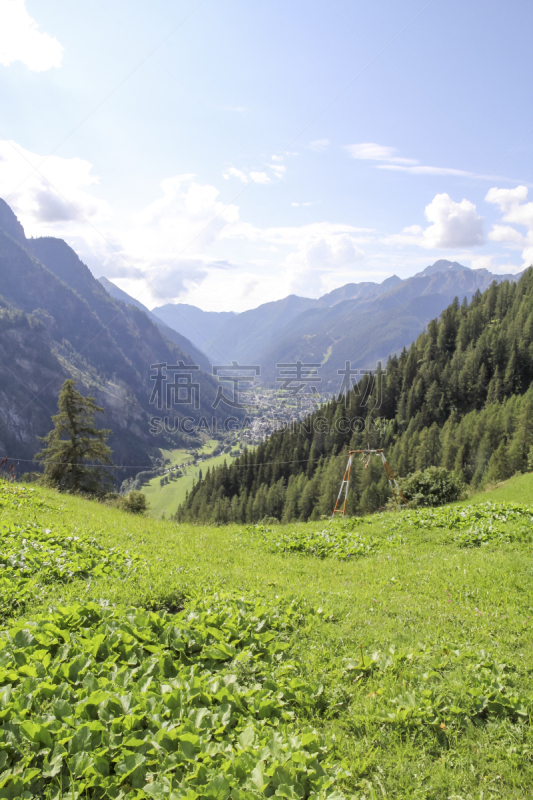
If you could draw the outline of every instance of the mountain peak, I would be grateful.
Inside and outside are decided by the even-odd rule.
[[[0,198],[0,230],[2,230],[14,239],[19,243],[24,243],[26,240],[25,233],[23,227],[7,202]]]
[[[414,277],[425,277],[440,273],[446,273],[464,271],[472,271],[469,267],[462,265],[457,262],[452,262],[445,259],[439,259],[434,264],[427,267],[422,271],[416,274]]]

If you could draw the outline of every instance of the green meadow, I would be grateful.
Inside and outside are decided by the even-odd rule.
[[[172,797],[252,800],[259,797],[476,799],[533,797],[532,577],[533,475],[517,476],[494,490],[442,509],[386,513],[353,520],[268,526],[199,527],[132,515],[93,501],[17,484],[0,484],[3,633],[0,637],[0,797]]]
[[[194,464],[194,459],[190,452],[183,450],[162,450],[163,457],[169,461],[169,468],[184,463],[183,474],[179,477],[162,486],[160,477],[153,478],[142,487],[142,491],[146,496],[149,504],[148,513],[151,517],[161,518],[164,511],[167,520],[175,513],[179,505],[185,500],[186,494],[198,479],[200,470],[204,476],[208,468],[213,468],[224,463],[230,463],[231,459],[228,453],[213,457],[210,456],[217,444],[217,440],[208,440],[198,452],[201,463]]]

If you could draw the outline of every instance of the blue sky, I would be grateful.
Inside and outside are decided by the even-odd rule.
[[[533,261],[533,124],[531,39],[533,8],[524,2],[416,2],[321,0],[264,3],[236,0],[183,2],[102,0],[78,5],[61,0],[0,0],[0,195],[12,205],[30,235],[56,235],[67,239],[98,276],[105,275],[150,307],[177,300],[212,310],[242,310],[292,293],[315,297],[347,282],[409,276],[440,257],[496,272],[516,272]]]

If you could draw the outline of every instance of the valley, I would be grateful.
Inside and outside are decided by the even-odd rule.
[[[221,465],[229,460],[229,454],[224,454],[212,457],[212,453],[218,443],[216,440],[210,440],[195,451],[194,457],[190,452],[182,450],[162,450],[163,458],[169,460],[170,464],[162,476],[153,478],[141,487],[149,502],[149,515],[155,517],[165,516],[168,520],[176,512],[179,505],[185,500],[186,494],[198,480],[201,470],[204,475],[206,470]],[[179,470],[180,474],[177,478],[172,474]],[[166,484],[161,484],[166,478]]]

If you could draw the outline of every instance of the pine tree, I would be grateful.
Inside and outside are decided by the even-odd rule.
[[[501,442],[498,448],[493,453],[488,463],[485,480],[491,482],[508,479],[512,474],[512,468],[510,461],[507,447],[505,442]]]
[[[103,408],[98,407],[93,397],[83,397],[75,388],[75,381],[67,378],[62,387],[58,402],[59,413],[51,418],[55,428],[45,437],[41,437],[46,446],[34,457],[44,465],[44,482],[48,485],[66,491],[103,494],[112,487],[113,479],[109,473],[85,462],[97,462],[107,465],[112,465],[111,450],[105,443],[112,431],[95,428],[95,412],[104,413]]]

